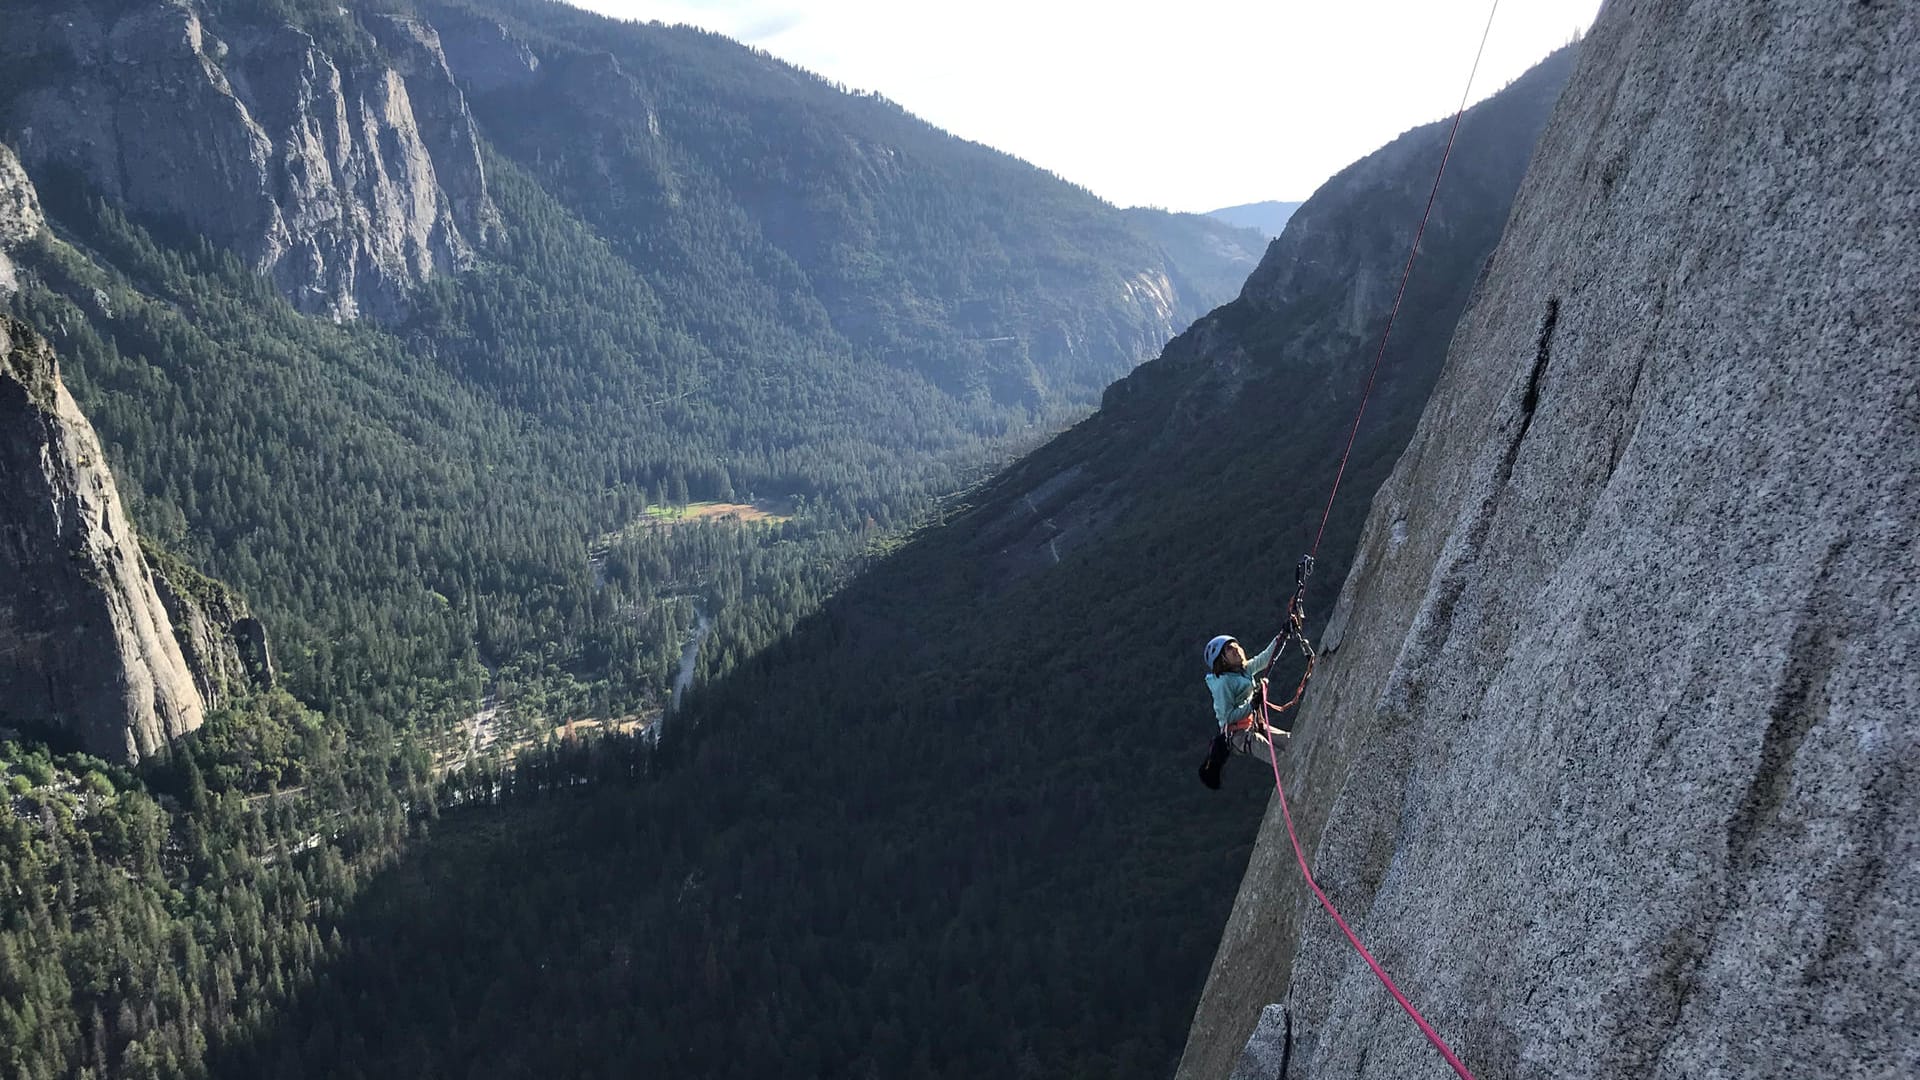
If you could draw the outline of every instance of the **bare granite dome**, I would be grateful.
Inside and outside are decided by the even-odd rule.
[[[1920,1075],[1920,723],[1920,288],[1920,6],[1898,3],[1613,2],[1590,34],[1415,438],[1375,503],[1327,638],[1340,645],[1312,689],[1288,762],[1294,809],[1321,884],[1477,1075],[1489,1078],[1906,1077]],[[1281,1001],[1291,1080],[1451,1075],[1305,892],[1275,806],[1270,809],[1194,1021],[1180,1077],[1226,1077],[1267,1004]]]

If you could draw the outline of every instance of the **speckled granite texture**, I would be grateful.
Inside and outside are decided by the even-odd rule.
[[[1614,0],[1591,33],[1416,437],[1375,504],[1330,631],[1342,644],[1314,685],[1289,761],[1296,808],[1322,884],[1480,1078],[1920,1077],[1920,750],[1920,285],[1920,4]],[[1226,1077],[1267,1002],[1291,1002],[1291,1080],[1451,1075],[1307,896],[1272,806],[1194,1022],[1181,1077]]]
[[[1288,1058],[1291,1036],[1289,1019],[1284,1005],[1272,1004],[1262,1010],[1258,1023],[1235,1063],[1229,1080],[1279,1080],[1289,1071],[1290,1063]]]
[[[51,347],[19,322],[0,315],[0,726],[36,732],[65,728],[87,752],[126,763],[154,753],[167,741],[200,726],[206,710],[119,497],[98,438],[64,386]]]

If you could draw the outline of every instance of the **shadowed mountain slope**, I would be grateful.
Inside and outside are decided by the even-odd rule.
[[[965,505],[881,559],[785,640],[690,696],[685,725],[669,730],[649,782],[602,782],[569,796],[574,776],[627,776],[617,742],[584,763],[560,750],[503,777],[511,816],[472,807],[448,814],[427,851],[376,885],[347,925],[348,956],[264,1039],[224,1060],[235,1076],[258,1070],[319,1032],[355,1034],[314,1068],[461,1074],[475,1067],[594,1074],[647,1066],[678,1075],[1166,1075],[1263,795],[1256,771],[1230,769],[1225,793],[1207,793],[1192,775],[1211,728],[1197,655],[1201,641],[1221,627],[1256,636],[1278,620],[1282,580],[1316,519],[1390,296],[1447,131],[1436,124],[1416,130],[1331,180],[1274,247],[1244,292],[1109,392],[1102,411],[971,494]],[[1390,363],[1348,482],[1364,493],[1406,439],[1457,316],[1497,238],[1530,148],[1572,59],[1563,51],[1468,116]],[[1325,554],[1336,575],[1361,516],[1356,508],[1335,517]],[[498,798],[491,778],[476,778],[458,797]]]

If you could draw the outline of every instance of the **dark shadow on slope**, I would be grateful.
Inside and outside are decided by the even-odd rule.
[[[1211,729],[1200,678],[1199,643],[1222,630],[1254,640],[1277,629],[1293,561],[1311,539],[1390,294],[1376,285],[1396,271],[1444,131],[1419,130],[1335,180],[1298,215],[1243,294],[1108,392],[1105,409],[972,494],[968,504],[878,563],[787,639],[689,699],[687,733],[664,746],[653,780],[629,784],[537,785],[505,807],[452,811],[404,865],[378,879],[341,927],[349,953],[254,1041],[219,1054],[217,1075],[444,1076],[1165,1076],[1173,1066],[1269,788],[1246,761],[1228,766],[1225,792],[1206,792],[1193,776]],[[1381,382],[1355,448],[1308,601],[1316,617],[1337,590],[1370,496],[1405,445],[1570,58],[1565,53],[1470,116]]]

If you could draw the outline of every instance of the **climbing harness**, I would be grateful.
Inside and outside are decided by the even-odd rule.
[[[1447,1043],[1400,990],[1352,930],[1314,878],[1296,832],[1278,766],[1278,754],[1271,744],[1275,732],[1271,720],[1299,705],[1317,657],[1304,631],[1304,587],[1312,569],[1368,402],[1370,398],[1446,168],[1499,2],[1493,0],[1463,93],[1381,337],[1312,546],[1295,567],[1295,588],[1287,603],[1287,639],[1299,643],[1306,657],[1306,669],[1292,698],[1277,707],[1269,701],[1265,672],[1258,678],[1259,704],[1242,722],[1268,740],[1275,790],[1299,869],[1313,894],[1376,976],[1461,1080],[1475,1079]],[[1284,650],[1284,645],[1269,661],[1267,670]]]

